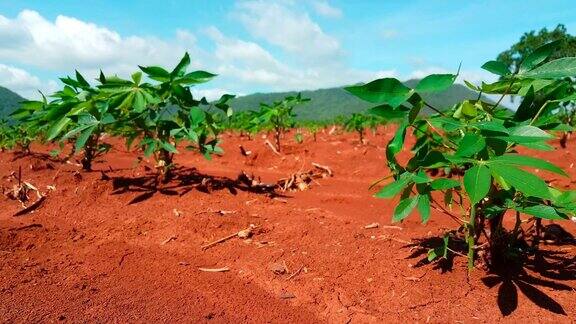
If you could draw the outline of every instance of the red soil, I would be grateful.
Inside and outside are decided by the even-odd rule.
[[[135,165],[135,153],[126,152],[119,141],[113,140],[116,148],[95,164],[95,170],[106,170],[106,178],[99,172],[76,172],[79,167],[54,161],[42,155],[17,157],[12,153],[0,153],[0,185],[11,188],[8,175],[22,166],[24,179],[44,191],[49,184],[55,187],[42,206],[32,213],[16,217],[12,215],[22,208],[17,202],[0,196],[0,321],[5,322],[48,322],[57,321],[138,322],[175,321],[198,322],[424,322],[521,322],[570,322],[576,318],[576,277],[574,245],[546,246],[550,253],[550,269],[542,274],[530,271],[534,279],[519,284],[488,288],[481,279],[488,275],[482,270],[475,270],[468,276],[464,258],[457,256],[452,269],[446,274],[432,264],[420,264],[426,252],[419,253],[402,242],[436,237],[457,225],[447,217],[435,212],[427,225],[421,225],[418,216],[412,216],[397,228],[364,229],[365,225],[375,222],[388,226],[396,201],[373,199],[367,186],[387,174],[383,147],[391,134],[382,130],[378,136],[369,135],[369,145],[359,145],[353,134],[319,134],[316,143],[308,135],[302,145],[291,142],[281,157],[273,154],[260,137],[250,140],[234,135],[223,135],[225,155],[208,161],[193,152],[176,155],[180,178],[162,186],[157,193],[145,188],[146,172],[142,165]],[[273,182],[293,172],[311,167],[311,161],[332,167],[335,177],[318,180],[310,190],[289,194],[280,199],[231,187],[232,180],[243,170],[261,177],[264,182]],[[576,170],[573,166],[576,142],[571,142],[568,149],[540,155],[562,166],[576,179]],[[202,252],[200,246],[245,228],[252,224],[259,226],[250,240],[234,238]],[[497,303],[498,293],[518,292],[518,308],[503,318]],[[290,274],[276,275],[270,268],[275,263],[287,265]],[[239,153],[239,143],[258,156],[249,162]],[[198,271],[198,267],[213,268],[228,267],[231,271],[215,273]],[[574,189],[575,181],[556,179],[556,185]],[[212,177],[207,193],[200,183],[203,177]],[[562,226],[575,234],[576,223],[564,222]],[[49,152],[46,147],[33,147],[34,152]],[[556,314],[542,307],[553,309],[566,315]]]

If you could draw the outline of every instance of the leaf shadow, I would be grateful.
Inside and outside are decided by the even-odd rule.
[[[204,193],[209,194],[214,191],[226,190],[233,195],[237,195],[239,191],[243,191],[258,194],[266,195],[270,197],[289,197],[276,192],[276,186],[264,184],[255,184],[246,179],[243,173],[236,179],[232,179],[227,177],[209,175],[198,172],[196,168],[187,168],[181,167],[173,170],[173,177],[166,183],[160,181],[157,174],[149,174],[139,177],[109,177],[113,187],[112,194],[116,195],[130,193],[140,193],[127,204],[136,204],[147,200],[158,194],[169,196],[183,196],[194,190]]]
[[[567,315],[562,305],[544,292],[540,287],[547,288],[554,291],[572,291],[574,288],[561,281],[576,281],[576,256],[569,256],[566,252],[545,250],[539,250],[527,258],[524,264],[513,266],[503,264],[499,265],[494,265],[487,276],[481,279],[488,288],[492,288],[499,285],[497,301],[500,311],[503,316],[508,316],[517,309],[518,305],[518,290],[529,300],[537,306],[559,315]]]
[[[511,314],[518,308],[519,294],[523,295],[535,305],[550,312],[561,315],[567,315],[562,305],[543,291],[542,287],[557,291],[574,291],[572,287],[565,282],[576,281],[576,257],[564,251],[546,249],[537,251],[532,254],[526,256],[524,263],[511,265],[507,264],[493,265],[481,280],[488,289],[498,287],[497,303],[502,315],[507,316]],[[429,261],[427,255],[429,250],[433,249],[443,244],[443,236],[436,236],[415,240],[413,244],[404,245],[403,248],[409,248],[411,252],[405,259],[418,259],[415,267],[431,266],[442,273],[453,271],[454,257],[466,254],[467,248],[465,241],[453,238],[454,232],[450,232],[451,238],[448,245],[449,251],[446,257],[433,261]],[[565,244],[574,245],[570,235],[565,239],[557,241],[553,246],[557,247]]]

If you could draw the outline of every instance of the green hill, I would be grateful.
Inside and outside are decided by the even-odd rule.
[[[19,103],[24,100],[26,100],[19,95],[6,88],[0,86],[0,119],[7,117],[11,113],[19,106]]]
[[[310,98],[311,102],[302,105],[295,108],[295,112],[298,116],[298,120],[330,120],[340,115],[347,115],[357,112],[361,112],[375,105],[363,101],[353,96],[342,88],[330,88],[310,91],[301,91],[303,98]],[[434,94],[424,96],[428,103],[440,109],[445,109],[450,107],[456,103],[465,99],[475,99],[479,96],[477,93],[460,84],[455,84],[446,91]],[[279,101],[286,96],[298,94],[295,92],[279,92],[277,93],[258,93],[236,98],[231,101],[231,105],[234,111],[254,110],[258,110],[260,102],[269,104],[275,101]],[[410,87],[414,87],[419,80],[409,80],[404,83]],[[484,98],[484,100],[491,101],[488,99]]]

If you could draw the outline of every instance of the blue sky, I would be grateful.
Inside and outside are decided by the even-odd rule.
[[[571,34],[576,34],[576,1],[417,1],[267,0],[177,1],[125,0],[121,1],[71,0],[0,0],[0,84],[32,98],[37,88],[50,93],[58,87],[58,77],[71,73],[76,69],[93,78],[101,68],[107,73],[130,74],[138,64],[174,65],[186,50],[193,56],[193,68],[219,73],[218,79],[199,88],[196,93],[213,98],[224,92],[246,94],[254,92],[314,89],[354,83],[389,76],[405,79],[441,72],[453,71],[463,62],[462,78],[475,82],[493,77],[478,67],[515,43],[524,32],[545,27],[553,28],[559,23],[565,24]]]

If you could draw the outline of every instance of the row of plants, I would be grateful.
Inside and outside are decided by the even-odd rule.
[[[466,252],[470,270],[480,256],[489,267],[506,266],[522,264],[527,257],[538,250],[542,219],[558,221],[576,219],[576,191],[552,187],[540,174],[528,170],[537,169],[567,177],[566,172],[557,166],[539,158],[518,153],[519,146],[534,150],[550,151],[554,149],[548,142],[554,138],[555,133],[573,131],[574,104],[576,100],[576,57],[547,60],[558,43],[552,42],[534,51],[523,60],[515,72],[501,62],[491,61],[484,64],[482,68],[499,76],[499,81],[477,86],[466,82],[469,88],[479,93],[477,100],[465,100],[446,110],[432,106],[423,99],[423,94],[443,91],[454,83],[458,74],[436,74],[425,77],[413,88],[409,88],[395,78],[382,78],[363,85],[347,87],[350,93],[375,105],[370,112],[397,120],[397,131],[386,147],[387,165],[393,175],[378,182],[389,182],[374,195],[379,198],[399,198],[392,218],[394,222],[402,221],[415,211],[419,213],[422,223],[429,222],[432,208],[457,221],[459,227],[445,235],[442,245],[430,250],[428,256],[430,261],[445,258],[454,251],[453,246],[467,246]],[[503,107],[501,103],[507,95],[522,101],[515,112]],[[425,107],[435,110],[436,114],[424,117],[419,112]],[[398,153],[409,152],[410,159],[405,163],[399,162]],[[497,102],[484,101],[482,94],[498,95]],[[410,148],[406,139],[410,131],[416,140]],[[513,226],[505,227],[507,217],[511,217]],[[533,224],[534,230],[529,230],[526,224]]]
[[[381,198],[400,197],[392,219],[400,222],[417,209],[424,223],[429,220],[432,208],[438,209],[459,223],[461,228],[446,235],[444,244],[430,251],[429,260],[447,256],[451,242],[460,241],[468,246],[468,261],[471,268],[485,246],[489,253],[483,253],[488,264],[519,262],[528,254],[538,249],[538,238],[525,231],[522,226],[525,222],[534,222],[538,231],[542,219],[565,220],[575,216],[576,208],[576,192],[553,188],[535,173],[528,172],[525,168],[535,168],[566,176],[564,171],[544,160],[519,154],[518,147],[548,151],[554,149],[548,143],[557,131],[568,134],[574,130],[576,58],[548,59],[558,42],[552,42],[538,49],[524,59],[514,72],[498,60],[487,62],[482,68],[499,76],[500,81],[467,86],[478,93],[478,99],[462,101],[450,108],[434,107],[423,99],[424,94],[444,91],[454,84],[458,74],[436,74],[425,77],[412,89],[395,78],[385,78],[346,88],[351,94],[376,105],[366,114],[354,114],[344,119],[332,121],[347,130],[357,132],[362,143],[365,129],[391,122],[398,123],[396,134],[386,147],[387,162],[394,181],[382,188],[375,196]],[[170,178],[175,156],[182,149],[197,151],[209,158],[213,154],[222,153],[218,136],[225,128],[253,134],[260,131],[272,132],[276,147],[279,152],[283,135],[290,128],[305,127],[314,132],[327,124],[310,122],[298,124],[295,120],[294,107],[309,101],[298,94],[270,104],[262,104],[259,110],[233,114],[228,103],[234,96],[225,94],[215,102],[194,98],[190,87],[210,81],[216,75],[203,71],[187,72],[191,58],[186,54],[172,71],[156,66],[142,66],[128,79],[101,74],[93,86],[77,71],[75,77],[62,78],[63,89],[40,101],[27,101],[12,115],[16,124],[0,123],[0,141],[4,147],[28,150],[33,140],[59,143],[62,150],[67,142],[73,143],[73,153],[82,154],[81,165],[86,170],[91,170],[94,159],[110,150],[112,146],[102,141],[104,134],[124,138],[128,148],[136,146],[145,158],[152,157],[160,175],[166,180]],[[514,112],[500,105],[507,95],[521,100],[518,109]],[[396,156],[403,150],[411,152],[411,158],[403,165]],[[513,215],[515,226],[511,229],[504,227],[505,215]],[[410,130],[416,140],[408,151],[406,137]],[[497,102],[485,101],[483,94],[499,95]],[[437,113],[431,116],[422,116],[421,111],[425,106]],[[532,246],[526,248],[529,239]]]
[[[218,142],[218,135],[223,129],[221,124],[222,116],[230,116],[232,112],[227,102],[234,96],[225,94],[218,101],[210,103],[204,98],[198,100],[193,97],[191,87],[212,80],[216,75],[203,71],[187,72],[191,57],[187,53],[171,72],[159,66],[140,66],[138,71],[132,74],[130,79],[123,79],[116,76],[106,76],[101,72],[96,85],[92,85],[77,71],[74,78],[70,77],[62,78],[63,88],[47,98],[43,96],[43,100],[23,102],[20,108],[11,115],[16,124],[10,125],[6,123],[1,125],[0,140],[8,149],[17,146],[28,148],[31,141],[56,142],[63,148],[66,142],[73,143],[74,152],[82,155],[81,163],[84,170],[91,170],[94,159],[110,150],[112,146],[101,141],[104,134],[125,138],[127,147],[137,146],[145,157],[153,157],[159,172],[166,180],[170,177],[170,172],[174,165],[174,156],[181,148],[198,151],[209,158],[211,154],[221,152]]]

